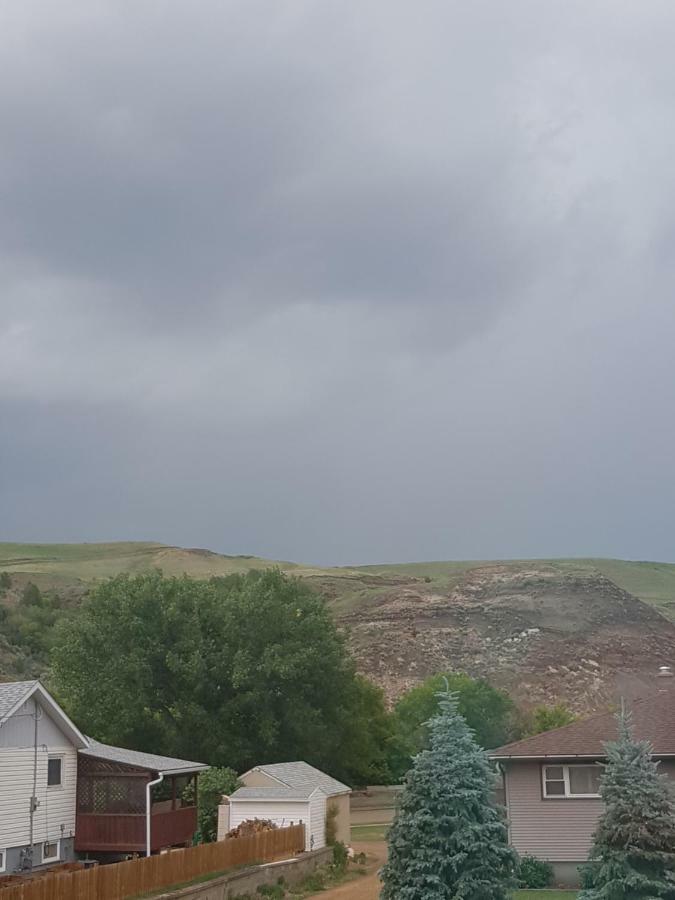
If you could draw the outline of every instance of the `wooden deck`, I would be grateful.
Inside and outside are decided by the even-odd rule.
[[[77,813],[75,850],[79,852],[144,852],[146,848],[146,818],[144,814],[86,813]],[[151,817],[151,850],[157,851],[166,847],[191,844],[193,835],[197,828],[197,807],[184,808],[153,813]]]

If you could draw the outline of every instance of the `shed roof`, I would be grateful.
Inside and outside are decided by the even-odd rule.
[[[608,712],[578,721],[562,727],[511,743],[490,751],[489,756],[493,759],[532,759],[584,757],[589,758],[603,758],[605,754],[604,743],[617,739],[617,725],[615,713]],[[675,756],[675,695],[668,691],[629,704],[635,738],[639,740],[647,740],[652,744],[654,756],[661,757]]]
[[[250,772],[261,772],[278,781],[282,785],[303,792],[307,790],[311,792],[318,787],[329,797],[336,795],[350,792],[351,788],[316,768],[302,761],[261,765],[252,768]],[[246,772],[241,778],[245,778]]]
[[[313,789],[309,788],[301,790],[283,786],[277,787],[242,787],[238,789],[230,796],[230,800],[258,800],[276,802],[289,801],[304,802],[309,800],[312,795],[319,789],[315,788]]]
[[[99,742],[88,737],[88,747],[79,751],[82,755],[136,767],[168,775],[194,773],[210,768],[206,764],[137,751],[116,747]]]

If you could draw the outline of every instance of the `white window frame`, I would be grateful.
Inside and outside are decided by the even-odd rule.
[[[65,775],[64,756],[61,754],[52,754],[48,754],[47,773],[47,788],[50,792],[64,789],[64,773]],[[57,784],[49,785],[49,761],[53,760],[60,760],[61,765],[60,768],[60,782]]]
[[[55,840],[47,840],[42,843],[42,863],[51,863],[60,861],[61,857],[61,839]],[[51,844],[56,846],[56,855],[52,856],[46,857],[44,852],[46,844]]]
[[[6,848],[0,848],[0,873],[4,873],[6,871],[7,861],[7,852]]]
[[[587,768],[597,766],[596,762],[570,764],[552,763],[546,765],[542,765],[541,771],[542,783],[542,795],[544,799],[562,800],[577,799],[595,799],[600,798],[600,793],[594,793],[585,794],[577,793],[572,793],[570,787],[570,769],[575,768]],[[547,791],[547,770],[551,768],[562,769],[563,779],[548,779],[559,783],[564,781],[564,794],[548,794]]]

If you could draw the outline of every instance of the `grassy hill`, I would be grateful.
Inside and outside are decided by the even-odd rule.
[[[448,667],[487,677],[517,693],[546,700],[560,698],[572,703],[584,696],[590,709],[608,699],[618,678],[625,673],[641,691],[645,677],[662,663],[675,663],[675,564],[599,559],[574,559],[432,562],[324,568],[246,556],[228,556],[201,549],[188,549],[147,542],[78,544],[0,544],[0,571],[11,575],[11,587],[0,595],[0,678],[38,674],[48,662],[52,625],[62,614],[73,613],[91,583],[121,573],[145,573],[159,568],[166,574],[206,578],[274,566],[311,582],[328,600],[338,620],[349,626],[350,645],[360,668],[394,696],[429,673]],[[49,597],[38,610],[21,599],[29,581]]]
[[[546,566],[563,574],[601,573],[623,589],[656,608],[667,617],[675,620],[675,564],[595,558],[571,559],[444,561],[324,568],[245,555],[229,556],[203,549],[174,547],[155,542],[126,542],[63,544],[0,543],[0,570],[17,577],[20,583],[31,580],[44,590],[83,587],[94,581],[121,573],[141,573],[159,569],[168,575],[186,574],[196,578],[219,576],[276,566],[288,573],[313,580],[337,605],[339,613],[353,611],[393,586],[407,583],[427,583],[431,589],[449,590],[472,570],[498,565],[516,571],[533,566]]]

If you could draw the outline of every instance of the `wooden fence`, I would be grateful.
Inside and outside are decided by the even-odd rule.
[[[5,887],[0,889],[0,900],[122,900],[152,891],[187,882],[201,875],[221,872],[238,866],[287,858],[305,849],[304,825],[295,825],[290,827],[260,832],[248,837],[235,838],[110,865],[102,865],[72,872],[48,874]]]

